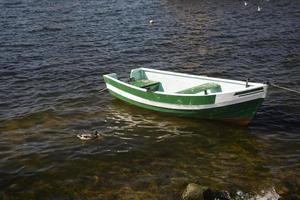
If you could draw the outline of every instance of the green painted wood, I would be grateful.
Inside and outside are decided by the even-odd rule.
[[[104,78],[105,82],[119,89],[136,96],[149,100],[158,102],[175,104],[186,105],[201,105],[214,104],[215,102],[216,95],[211,94],[203,96],[188,96],[180,95],[180,96],[164,94],[160,94],[153,92],[149,92],[141,91],[135,88],[129,87],[126,85],[122,83],[117,82],[114,80],[104,76]]]
[[[129,103],[143,108],[152,110],[166,113],[175,114],[176,116],[180,116],[197,118],[210,119],[225,120],[229,120],[233,119],[238,120],[240,119],[249,121],[255,114],[257,110],[262,103],[263,102],[263,98],[258,99],[245,102],[237,104],[226,106],[215,108],[204,109],[198,110],[184,110],[170,109],[158,107],[153,106],[137,102],[120,95],[112,91],[109,91],[111,95],[119,99]]]
[[[189,88],[176,92],[176,93],[185,94],[194,94],[209,90],[210,90],[211,93],[216,92],[221,92],[221,86],[219,84],[215,83],[207,83],[199,85]]]

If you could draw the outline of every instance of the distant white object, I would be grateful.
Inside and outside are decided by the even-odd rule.
[[[258,6],[257,10],[258,12],[261,11],[261,8]]]
[[[245,1],[244,4],[246,6],[249,4]]]
[[[149,23],[150,24],[152,25],[154,22],[154,20],[150,20]]]
[[[80,139],[83,140],[87,140],[96,139],[101,137],[101,135],[102,134],[98,133],[98,131],[94,131],[93,133],[83,133],[75,135]]]

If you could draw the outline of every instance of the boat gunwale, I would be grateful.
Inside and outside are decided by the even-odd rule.
[[[246,97],[246,100],[237,99],[230,101],[226,101],[218,103],[208,104],[202,105],[204,104],[198,105],[176,105],[177,108],[170,108],[170,106],[175,105],[171,103],[159,102],[160,106],[156,105],[154,105],[151,103],[145,103],[145,102],[142,104],[149,105],[160,108],[165,108],[175,110],[198,110],[216,108],[220,108],[226,106],[234,105],[240,103],[252,101],[258,99],[264,99],[264,97],[260,97],[262,96],[256,97],[254,96],[259,94],[255,94],[255,95]],[[125,95],[120,93],[124,92],[127,93],[130,95],[136,96],[136,95],[126,92],[118,88],[115,88],[115,86],[110,85],[109,84],[108,89],[113,91],[113,92],[118,94],[122,96],[124,96]],[[142,102],[137,100],[133,100],[132,98],[128,98],[136,102],[142,103]],[[118,92],[114,90],[116,89],[121,91],[122,92]],[[155,102],[155,101],[147,99],[145,100],[150,101]],[[136,97],[138,98],[145,99],[142,97],[138,97],[140,96]]]
[[[200,78],[206,80],[211,80],[220,81],[220,82],[236,84],[245,85],[245,81],[234,80],[230,79],[218,78],[206,76],[200,75],[195,75],[183,73],[178,72],[174,72],[162,70],[159,70],[147,68],[140,67],[142,68],[131,69],[134,70],[140,70],[156,72],[164,74],[173,75],[175,75],[185,77],[196,78]],[[248,82],[248,83],[256,86],[257,85],[263,86],[266,84],[254,82]]]
[[[172,92],[172,93],[168,92],[158,91],[154,91],[151,93],[154,93],[164,95],[178,96],[199,97],[214,96],[218,95],[229,94],[240,92],[248,91],[249,90],[258,88],[263,87],[263,91],[262,92],[266,93],[265,89],[264,88],[268,85],[261,83],[249,82],[248,84],[252,85],[252,87],[247,87],[241,90],[230,91],[224,92],[219,92],[208,94],[198,94],[200,93],[194,94],[184,94],[176,93]],[[132,69],[131,72],[134,70],[141,70],[150,71],[171,75],[175,75],[185,77],[196,78],[200,78],[206,80],[214,80],[222,82],[229,83],[244,85],[246,83],[242,81],[241,81],[220,78],[216,78],[205,76],[197,75],[193,75],[182,73],[174,72],[144,68],[135,68],[137,69]],[[112,80],[131,88],[136,89],[143,92],[148,92],[147,89],[141,88],[130,84],[118,79],[111,76],[109,75],[115,74],[117,73],[112,73],[103,75],[105,77]]]

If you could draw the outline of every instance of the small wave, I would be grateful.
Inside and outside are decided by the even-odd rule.
[[[63,28],[61,27],[52,27],[46,26],[38,29],[35,29],[28,32],[32,33],[45,32],[57,32],[63,30]]]
[[[5,7],[9,7],[18,5],[22,4],[22,1],[17,1],[15,2],[9,2],[3,3],[4,8]]]
[[[43,27],[42,31],[43,30],[48,31],[60,31],[63,29],[59,27]]]
[[[9,47],[18,48],[27,47],[31,47],[35,46],[35,44],[27,43],[18,43],[14,44],[0,44],[0,47]]]
[[[92,43],[81,43],[77,44],[71,47],[76,48],[87,48],[94,47],[96,46]]]

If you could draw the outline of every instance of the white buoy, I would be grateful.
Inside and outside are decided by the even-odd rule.
[[[246,6],[249,4],[245,1],[244,4]]]
[[[149,23],[151,26],[154,22],[154,20],[150,20]]]
[[[260,12],[261,10],[261,9],[258,5],[257,11]]]

